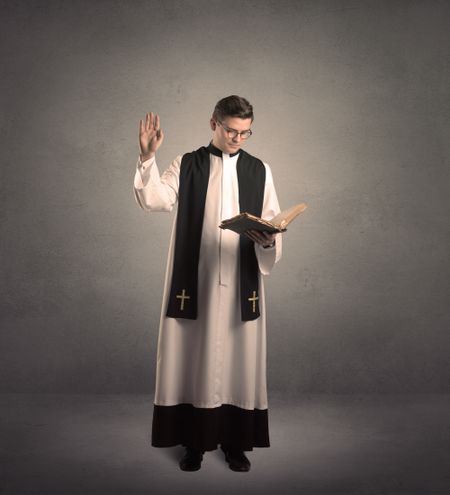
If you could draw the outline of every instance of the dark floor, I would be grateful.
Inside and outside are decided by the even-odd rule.
[[[229,469],[220,450],[206,453],[201,470],[196,472],[182,472],[177,464],[184,450],[179,446],[165,449],[156,449],[149,444],[153,397],[148,395],[61,395],[1,394],[0,399],[0,494],[38,494],[123,495],[146,494],[259,494],[268,493],[277,495],[300,494],[361,495],[450,494],[450,396],[427,395],[415,396],[335,396],[327,395],[305,396],[298,399],[269,396],[270,447],[247,453],[253,467],[249,473],[236,473]]]

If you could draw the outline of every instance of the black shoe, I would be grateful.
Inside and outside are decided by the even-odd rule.
[[[203,451],[199,451],[186,446],[186,451],[183,457],[180,461],[179,465],[182,470],[187,471],[195,471],[200,469],[203,458]]]
[[[232,449],[225,446],[221,445],[221,449],[222,449],[225,455],[225,459],[228,463],[230,468],[234,471],[244,472],[250,470],[251,464],[249,460],[246,456],[242,450]]]

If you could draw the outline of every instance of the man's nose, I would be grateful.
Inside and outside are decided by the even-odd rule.
[[[238,134],[232,139],[234,143],[235,142],[238,142],[242,140],[241,136],[242,135]]]

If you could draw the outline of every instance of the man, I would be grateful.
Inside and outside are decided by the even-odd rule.
[[[205,452],[217,449],[219,443],[230,468],[236,471],[248,471],[251,463],[244,453],[256,447],[269,447],[267,390],[266,383],[266,323],[263,275],[268,275],[281,256],[281,234],[271,234],[248,230],[241,236],[232,231],[219,228],[221,221],[245,211],[270,220],[280,209],[269,166],[240,148],[252,134],[253,108],[245,98],[234,95],[219,100],[210,119],[213,140],[208,145],[177,157],[161,176],[154,157],[164,138],[159,116],[149,112],[139,126],[140,155],[134,179],[134,192],[137,203],[145,211],[171,211],[177,201],[177,213],[174,219],[168,256],[158,339],[156,381],[152,428],[152,446],[167,447],[181,444],[187,449],[180,463],[181,470],[199,470]]]

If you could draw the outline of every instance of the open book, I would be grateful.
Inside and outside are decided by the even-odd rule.
[[[253,229],[261,231],[265,231],[271,233],[286,232],[288,224],[308,207],[304,202],[293,206],[281,212],[270,220],[265,220],[261,218],[245,212],[235,216],[229,219],[223,220],[219,227],[223,229],[230,229],[240,234],[249,229]]]

